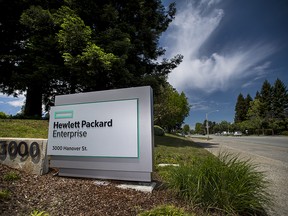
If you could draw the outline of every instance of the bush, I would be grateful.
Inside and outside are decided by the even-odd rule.
[[[281,135],[288,136],[288,131],[283,131],[281,134]]]
[[[165,134],[165,133],[164,129],[159,126],[155,125],[154,126],[154,135],[159,136],[164,136]]]
[[[264,207],[269,207],[271,200],[270,196],[267,192],[268,183],[265,179],[263,173],[256,170],[256,166],[250,164],[250,161],[240,161],[237,156],[225,153],[221,153],[218,157],[212,156],[207,157],[200,161],[195,161],[194,164],[182,166],[178,168],[174,168],[169,178],[169,184],[179,196],[185,200],[201,206],[205,208],[219,209],[228,214],[251,215],[265,214]]]
[[[137,215],[140,216],[187,216],[191,215],[192,216],[191,214],[185,213],[183,209],[178,208],[171,205],[163,205],[165,206],[160,206],[148,211],[143,212]]]
[[[0,112],[0,119],[5,119],[9,118],[9,116],[3,112]]]

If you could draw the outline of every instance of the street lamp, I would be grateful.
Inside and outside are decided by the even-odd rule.
[[[220,110],[213,110],[215,111],[211,111],[207,113],[206,114],[206,121],[207,135],[207,140],[209,140],[209,129],[208,118],[208,114],[212,113],[213,112],[217,112]]]

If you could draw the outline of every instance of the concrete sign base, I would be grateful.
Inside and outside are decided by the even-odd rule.
[[[48,163],[48,159],[46,154],[47,144],[47,139],[17,138],[0,138],[0,163],[4,164],[10,167],[25,171],[25,172],[34,174],[38,175],[42,175],[48,172],[49,168]]]

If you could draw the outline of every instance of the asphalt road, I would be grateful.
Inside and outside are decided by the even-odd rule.
[[[288,215],[288,137],[273,136],[247,136],[237,137],[215,136],[213,135],[209,137],[213,140],[203,140],[204,136],[198,137],[192,137],[192,140],[198,143],[209,151],[214,154],[218,154],[219,151],[227,151],[239,154],[241,158],[250,159],[255,163],[259,165],[259,170],[264,171],[266,175],[268,180],[272,183],[269,189],[274,198],[275,203],[273,209],[267,211],[269,215],[276,215],[281,216]]]

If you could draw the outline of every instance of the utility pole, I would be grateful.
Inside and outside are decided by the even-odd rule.
[[[216,110],[206,113],[206,121],[207,135],[207,140],[209,140],[209,127],[208,118],[208,114],[212,113],[213,112],[217,112],[220,110]]]

